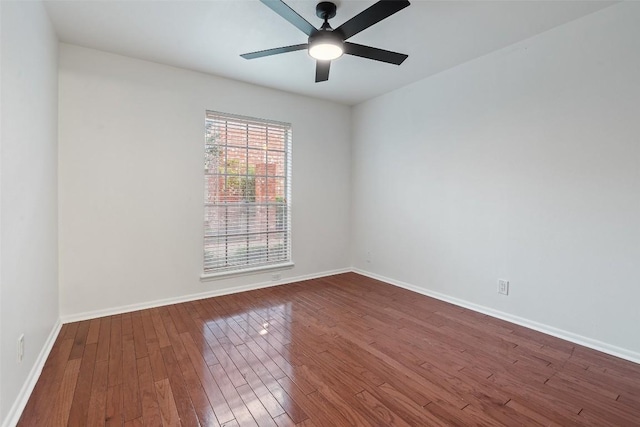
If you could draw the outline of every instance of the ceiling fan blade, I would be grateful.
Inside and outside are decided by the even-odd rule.
[[[259,0],[279,15],[302,31],[308,36],[317,31],[317,29],[281,0]]]
[[[398,65],[400,65],[408,56],[408,55],[376,48],[349,42],[344,42],[344,53],[365,58]]]
[[[339,31],[344,35],[344,39],[348,39],[358,33],[410,5],[410,2],[406,0],[381,0],[359,14],[344,23],[334,31]]]
[[[318,82],[327,81],[329,77],[329,74],[331,61],[317,60],[316,69],[316,75],[315,82],[317,83]]]
[[[304,43],[306,44],[301,44],[269,49],[260,51],[253,52],[240,55],[242,57],[246,59],[253,59],[268,56],[280,54],[295,51],[306,49],[308,48],[308,44]]]

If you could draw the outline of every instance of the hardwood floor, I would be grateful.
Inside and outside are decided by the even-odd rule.
[[[351,273],[331,277],[64,325],[18,425],[25,426],[162,426],[328,426],[551,425],[640,426],[640,366],[515,325]]]

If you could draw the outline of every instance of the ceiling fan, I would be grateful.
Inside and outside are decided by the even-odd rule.
[[[243,54],[240,56],[246,59],[252,59],[295,51],[307,49],[310,56],[316,59],[316,72],[315,83],[328,80],[331,60],[336,59],[345,54],[357,56],[378,61],[399,65],[406,59],[408,55],[345,41],[349,38],[410,5],[408,0],[381,0],[341,25],[337,29],[332,29],[328,21],[336,15],[336,4],[324,0],[316,5],[316,15],[325,21],[318,30],[281,0],[259,0],[279,15],[302,31],[308,36],[308,43],[287,46]]]

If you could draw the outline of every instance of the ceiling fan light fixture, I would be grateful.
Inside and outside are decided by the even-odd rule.
[[[308,52],[311,57],[317,60],[333,60],[342,56],[344,52],[344,47],[343,40],[336,34],[335,34],[330,30],[321,30],[309,38],[309,47]]]
[[[342,56],[344,52],[343,47],[335,43],[327,42],[321,42],[313,45],[309,47],[309,55],[315,59],[320,60],[333,60],[338,58]]]

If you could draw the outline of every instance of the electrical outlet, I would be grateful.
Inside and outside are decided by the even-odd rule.
[[[498,293],[504,295],[508,295],[509,293],[509,281],[505,280],[498,280]]]
[[[279,273],[276,273],[272,274],[272,278],[271,276],[272,281],[277,281],[281,279],[281,274]]]
[[[366,257],[365,259],[366,263],[371,263],[371,252],[369,251],[366,252]]]
[[[17,350],[17,355],[18,363],[22,363],[22,362],[24,355],[24,334],[21,334],[19,338],[18,337]]]

